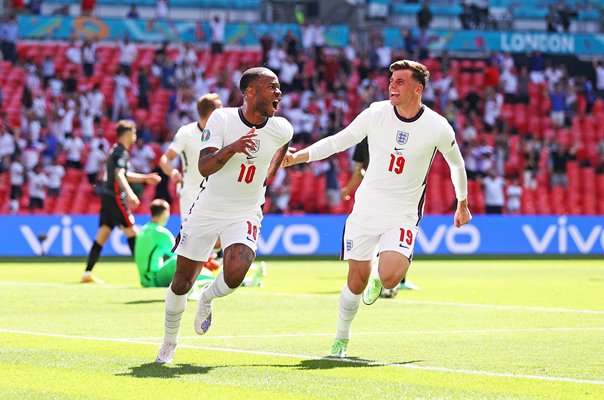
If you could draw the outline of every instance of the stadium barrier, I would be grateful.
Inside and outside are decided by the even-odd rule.
[[[452,224],[453,216],[427,216],[422,221],[415,247],[415,254],[420,255],[584,255],[604,255],[604,218],[595,216],[495,216],[479,215],[474,217],[471,224],[457,230]],[[1,216],[0,221],[3,228],[0,233],[0,257],[45,255],[54,256],[83,256],[88,254],[98,226],[98,217],[91,215],[55,216]],[[342,233],[346,215],[315,215],[295,216],[267,215],[262,222],[261,234],[258,240],[258,255],[323,255],[336,256],[340,250]],[[103,251],[103,255],[129,255],[130,251],[124,235],[117,228],[112,234]],[[167,227],[176,235],[181,219],[177,216],[172,216]],[[149,218],[145,216],[137,216],[137,224],[144,224]]]
[[[55,39],[66,40],[73,39],[118,40],[127,37],[132,41],[141,42],[153,42],[158,43],[167,40],[172,43],[185,42],[203,43],[209,41],[211,36],[209,23],[203,22],[176,20],[169,21],[161,20],[156,21],[141,19],[78,17],[52,16],[36,16],[20,15],[18,19],[19,35],[21,39]],[[269,34],[275,39],[276,43],[281,43],[290,29],[301,41],[301,31],[299,25],[291,23],[226,23],[225,28],[225,45],[242,47],[259,46],[261,37],[265,34]],[[344,25],[331,25],[325,27],[324,38],[326,45],[337,47],[343,47],[348,43],[349,27]]]

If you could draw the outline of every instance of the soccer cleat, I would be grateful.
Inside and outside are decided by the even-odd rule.
[[[382,289],[382,285],[379,277],[370,276],[368,284],[363,293],[363,302],[367,305],[372,305],[380,296]]]
[[[400,283],[398,288],[402,290],[420,290],[420,287],[416,285],[407,279],[405,279]]]
[[[86,275],[83,275],[81,278],[80,283],[87,283],[104,284],[104,281],[90,274]]]
[[[201,293],[199,298],[198,307],[196,314],[194,326],[196,334],[203,335],[209,330],[212,320],[212,306],[211,302],[205,302],[203,299],[203,292],[209,288],[210,284],[207,284],[202,288]]]
[[[331,348],[330,352],[329,357],[334,357],[341,358],[346,357],[347,346],[349,342],[349,339],[340,339],[336,338]]]
[[[158,354],[155,361],[158,364],[168,364],[173,362],[173,360],[176,348],[176,343],[163,342],[160,347]]]

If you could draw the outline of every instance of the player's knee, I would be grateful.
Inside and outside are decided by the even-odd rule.
[[[398,285],[402,279],[403,277],[400,273],[396,273],[392,272],[394,273],[384,274],[380,274],[380,278],[382,285],[385,289],[392,289]]]
[[[173,280],[171,284],[171,288],[173,292],[177,295],[183,295],[188,293],[191,289],[195,283],[195,279],[187,279],[179,275],[175,275]]]

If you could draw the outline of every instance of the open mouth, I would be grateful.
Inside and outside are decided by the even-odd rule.
[[[275,100],[272,102],[273,110],[276,111],[277,111],[278,105],[280,101],[281,100]]]
[[[392,99],[397,98],[401,95],[398,93],[391,92],[390,94],[390,98]]]

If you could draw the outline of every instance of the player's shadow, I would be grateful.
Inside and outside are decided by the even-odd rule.
[[[166,378],[164,379],[178,378],[184,375],[188,375],[207,374],[216,367],[201,366],[186,364],[175,364],[169,367],[153,362],[139,365],[139,366],[130,367],[130,372],[117,374],[117,376],[127,376],[139,378]]]
[[[146,300],[138,300],[125,302],[122,304],[131,305],[149,304],[158,303],[164,303],[165,301],[165,299],[150,299]]]
[[[383,363],[378,363],[372,360],[369,360],[356,357],[348,357],[340,359],[325,357],[327,358],[302,360],[299,364],[294,366],[297,370],[319,370],[324,369],[347,368],[383,367],[385,366],[411,364],[421,362],[424,360],[413,360],[387,364]]]

